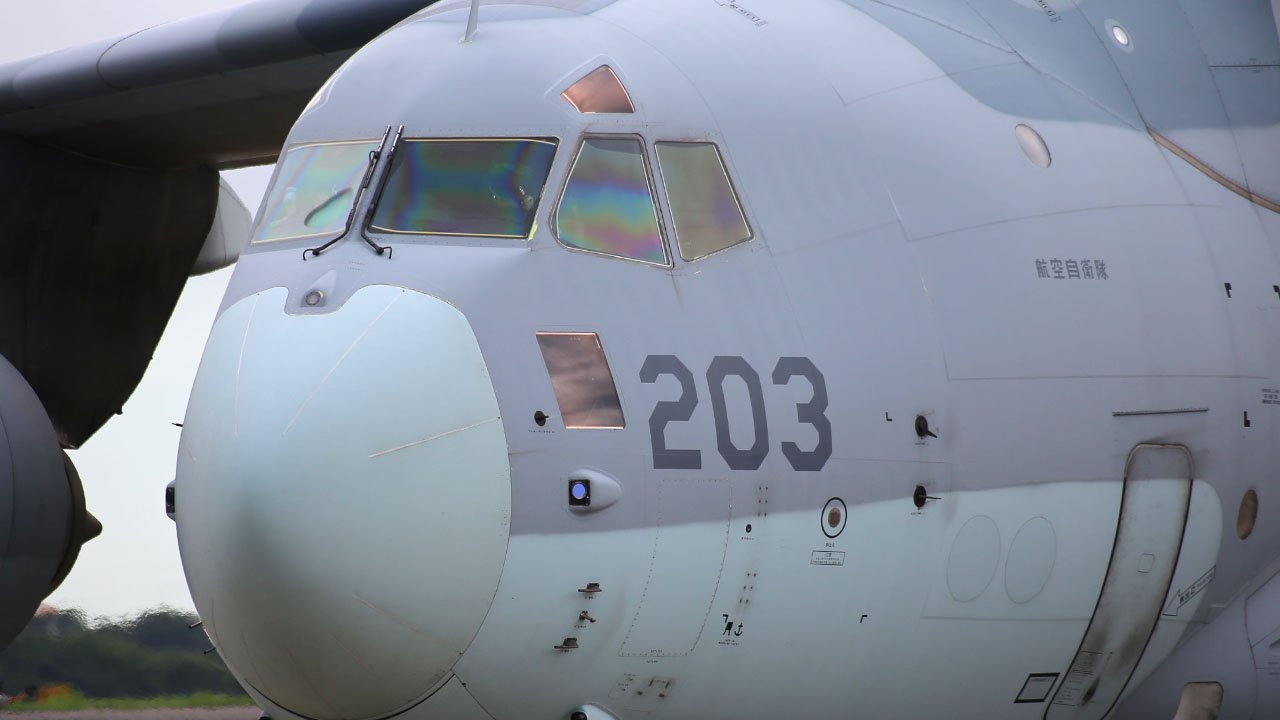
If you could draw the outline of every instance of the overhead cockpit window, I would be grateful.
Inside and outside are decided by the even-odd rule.
[[[660,142],[655,145],[681,257],[686,260],[694,260],[750,239],[752,235],[716,147],[713,143]]]
[[[331,235],[344,229],[359,186],[369,165],[370,155],[378,146],[376,140],[302,145],[291,149],[283,157],[253,242],[266,242]]]
[[[634,107],[628,93],[612,69],[607,65],[602,65],[577,81],[562,93],[562,97],[581,113],[634,113]]]
[[[569,247],[662,265],[668,264],[668,258],[660,229],[642,144],[637,137],[585,137],[569,176],[556,215],[556,234],[561,243]]]
[[[537,337],[558,403],[565,428],[622,429],[625,424],[615,383],[597,333],[569,332],[538,332]]]
[[[383,232],[524,239],[532,233],[536,214],[557,147],[555,139],[409,139],[398,148],[371,225],[372,229]]]

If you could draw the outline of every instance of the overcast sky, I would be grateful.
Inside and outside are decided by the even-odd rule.
[[[142,383],[124,408],[124,415],[116,417],[71,456],[83,479],[88,507],[104,524],[104,534],[85,547],[75,568],[49,602],[59,607],[80,607],[93,616],[129,614],[162,604],[189,610],[193,607],[181,568],[174,527],[163,512],[163,490],[174,474],[179,430],[170,424],[182,420],[195,372],[218,305],[231,274],[229,269],[189,281]],[[11,0],[3,5],[4,22],[0,23],[0,62],[31,56],[241,3],[237,0],[46,0],[36,3]],[[226,174],[248,207],[255,212],[270,176],[270,168],[238,171]]]

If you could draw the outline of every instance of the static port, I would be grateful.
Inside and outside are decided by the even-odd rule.
[[[833,539],[839,536],[844,530],[847,518],[847,508],[843,500],[837,497],[829,500],[823,508],[822,517],[822,530],[827,537]]]

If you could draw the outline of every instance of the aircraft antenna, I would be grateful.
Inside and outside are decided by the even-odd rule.
[[[478,22],[480,0],[471,0],[471,7],[466,30],[463,40],[464,44],[471,42],[477,30]]]

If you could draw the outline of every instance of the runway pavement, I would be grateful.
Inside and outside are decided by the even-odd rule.
[[[7,720],[258,720],[261,712],[255,707],[248,707],[135,710],[90,710],[67,712],[43,712],[39,711],[23,712],[0,711],[0,718]]]

